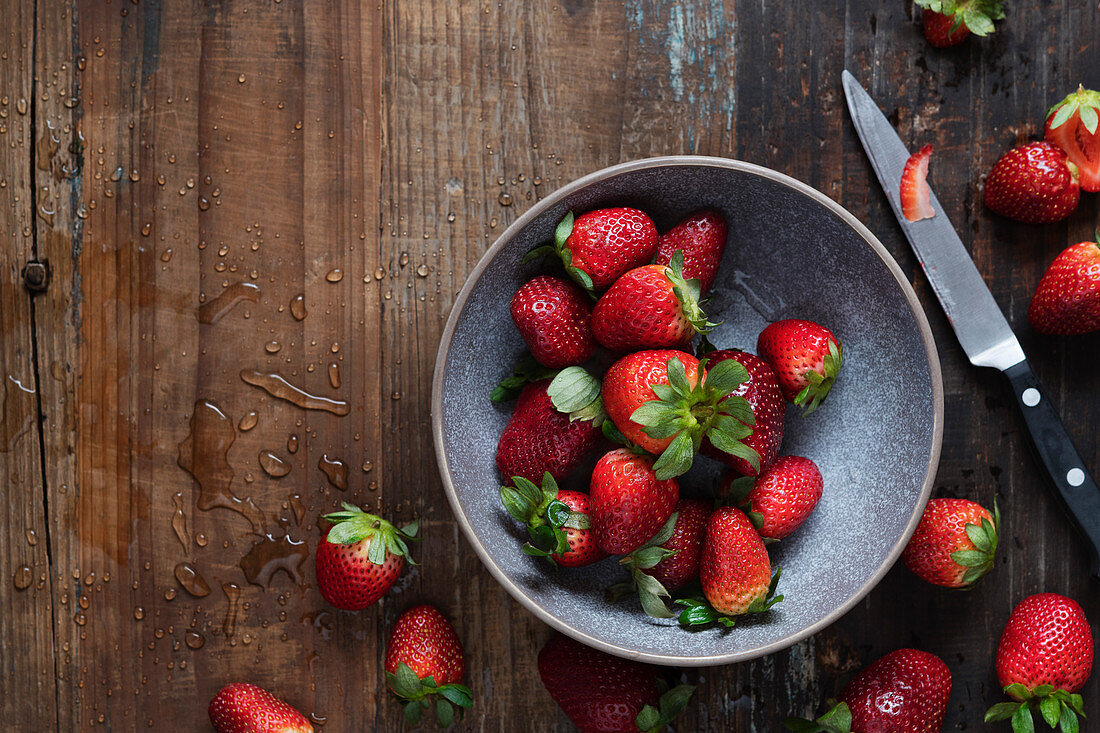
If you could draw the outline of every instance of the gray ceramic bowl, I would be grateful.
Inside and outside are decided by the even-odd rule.
[[[432,413],[434,441],[445,489],[460,527],[487,568],[509,593],[546,623],[583,642],[613,654],[661,664],[702,666],[742,661],[781,650],[834,622],[868,593],[892,566],[919,520],[933,483],[942,437],[943,396],[939,363],[926,316],[897,264],[869,230],[844,209],[816,190],[775,171],[729,159],[680,156],[647,159],[607,168],[565,186],[534,205],[503,233],[475,268],[458,297],[442,337],[433,380]],[[730,224],[730,239],[707,312],[723,321],[711,339],[720,347],[754,348],[756,335],[769,321],[799,316],[825,323],[843,340],[846,365],[827,403],[806,420],[789,410],[782,453],[809,456],[821,467],[825,484],[823,499],[803,528],[771,549],[773,562],[784,567],[779,589],[787,598],[766,615],[746,619],[731,631],[689,632],[646,616],[635,599],[611,607],[603,601],[603,588],[624,578],[614,558],[586,568],[556,569],[519,552],[524,535],[499,504],[495,447],[512,405],[496,406],[487,397],[525,347],[509,316],[509,298],[540,266],[520,264],[525,251],[551,237],[556,223],[569,211],[581,212],[612,205],[628,205],[647,211],[662,232],[704,205],[722,211]],[[703,457],[681,482],[682,494],[707,485],[719,474],[719,465]]]

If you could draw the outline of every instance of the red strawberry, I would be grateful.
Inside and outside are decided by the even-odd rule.
[[[632,269],[617,279],[596,304],[592,313],[592,329],[597,341],[606,348],[619,352],[663,348],[682,348],[698,333],[706,333],[716,324],[710,323],[700,306],[699,280],[684,280],[682,272],[682,255],[677,254],[669,266],[654,264]]]
[[[984,717],[986,722],[1012,718],[1014,731],[1034,730],[1032,711],[1038,710],[1051,727],[1075,731],[1079,728],[1078,716],[1083,716],[1083,701],[1078,692],[1090,676],[1093,658],[1093,640],[1091,628],[1080,606],[1071,599],[1052,592],[1028,596],[1013,610],[1002,633],[996,655],[997,676],[1006,693],[1018,702],[995,704]]]
[[[607,554],[629,554],[640,547],[658,532],[670,517],[678,498],[678,485],[676,479],[658,480],[653,469],[653,459],[647,456],[637,455],[624,447],[609,452],[600,459],[593,471],[590,492],[590,522],[597,545]]]
[[[785,398],[797,405],[804,406],[804,415],[811,413],[826,399],[842,367],[842,354],[841,343],[830,330],[812,321],[795,319],[789,319],[770,324],[758,335],[757,352],[771,367],[775,373]]]
[[[318,588],[325,600],[333,606],[346,610],[361,610],[374,604],[386,593],[402,572],[408,553],[407,540],[413,540],[418,527],[415,521],[399,529],[388,522],[345,502],[343,511],[327,514],[322,518],[332,523],[318,546],[316,556],[316,571]]]
[[[683,252],[683,278],[699,280],[701,293],[705,294],[711,289],[727,243],[728,225],[721,214],[706,208],[685,218],[672,229],[660,236],[656,264],[671,265],[673,254],[677,251]]]
[[[777,540],[787,537],[803,524],[818,503],[823,491],[823,480],[820,472],[813,460],[792,455],[779,457],[772,465],[764,469],[757,479],[746,477],[730,482],[728,486],[732,495],[732,503],[746,511],[763,538]]]
[[[907,567],[920,577],[930,583],[951,588],[962,588],[972,585],[992,569],[997,546],[1000,518],[996,506],[992,515],[980,505],[964,499],[938,498],[929,501],[924,513],[903,554],[903,559]]]
[[[1076,209],[1079,199],[1078,171],[1076,165],[1068,161],[1065,151],[1047,142],[1034,142],[1012,148],[996,162],[985,183],[984,201],[987,208],[1000,215],[1025,223],[1052,223],[1066,218]]]
[[[1086,333],[1100,329],[1100,245],[1096,242],[1082,242],[1068,248],[1058,255],[1043,275],[1028,309],[1028,320],[1034,330],[1043,334],[1074,335]]]
[[[384,668],[388,685],[405,706],[405,717],[413,726],[418,722],[422,711],[435,707],[440,727],[448,727],[454,721],[456,705],[460,718],[464,709],[473,706],[469,689],[462,684],[465,669],[462,646],[451,623],[436,609],[429,605],[421,605],[405,611],[400,617],[391,632],[384,660]]]
[[[534,358],[542,365],[551,368],[559,368],[583,363],[593,356],[595,345],[590,323],[591,307],[588,297],[578,286],[564,279],[542,275],[533,278],[518,289],[511,301],[510,308],[512,318]]]
[[[1069,160],[1078,167],[1080,189],[1090,192],[1100,191],[1100,123],[1100,93],[1079,86],[1078,90],[1050,109],[1047,116],[1044,133],[1045,139],[1065,151]]]
[[[547,557],[559,565],[570,567],[586,566],[607,557],[597,546],[590,526],[589,495],[575,491],[559,489],[553,478],[547,473],[543,478],[541,487],[519,476],[514,477],[514,487],[506,486],[501,489],[501,500],[508,513],[527,526],[531,539],[523,548],[526,554]]]
[[[557,480],[563,479],[572,472],[599,442],[602,433],[592,419],[571,419],[571,415],[557,410],[548,392],[551,382],[547,380],[526,385],[516,403],[511,419],[501,435],[497,448],[496,464],[503,477],[520,476],[532,482],[541,481],[543,474],[548,472]]]
[[[916,4],[922,8],[922,22],[924,35],[929,44],[935,47],[948,47],[962,42],[971,35],[986,36],[994,31],[993,21],[1003,19],[1005,15],[999,0],[916,0]]]
[[[537,663],[541,680],[551,696],[581,733],[619,733],[663,730],[685,706],[695,688],[683,684],[661,694],[658,668],[635,661],[619,658],[590,648],[559,634],[554,634],[540,652]]]
[[[784,722],[788,729],[804,733],[852,731],[858,733],[941,733],[952,682],[950,670],[940,658],[932,654],[914,649],[900,649],[884,656],[865,668],[848,683],[840,695],[838,704],[815,722],[793,719]]]
[[[217,733],[313,733],[313,727],[299,711],[258,686],[247,683],[233,683],[222,688],[211,701],[208,712],[211,722]]]
[[[604,377],[602,396],[604,409],[625,439],[660,457],[654,465],[658,478],[670,478],[688,471],[704,437],[723,451],[759,465],[760,456],[751,448],[740,442],[751,434],[752,410],[745,398],[734,394],[738,386],[749,378],[745,368],[734,360],[726,360],[715,365],[700,382],[699,360],[686,352],[667,350],[649,350],[628,355],[613,364]]]
[[[742,475],[754,475],[774,461],[778,455],[784,430],[785,410],[784,397],[775,374],[764,360],[748,352],[733,350],[720,350],[707,354],[707,362],[710,368],[727,359],[734,360],[745,368],[749,377],[731,394],[745,398],[754,416],[751,434],[742,440],[745,446],[755,451],[759,456],[759,468],[754,468],[747,459],[718,450],[707,439],[703,442],[702,453],[723,462]]]
[[[676,553],[660,561],[655,567],[641,570],[653,577],[669,591],[676,591],[698,577],[700,559],[708,521],[713,508],[712,502],[698,499],[680,499],[675,508],[677,518],[671,538],[661,544],[666,550]]]
[[[655,226],[648,216],[639,210],[628,208],[607,208],[586,213],[575,219],[572,212],[566,215],[556,228],[553,243],[538,246],[528,253],[524,261],[549,255],[560,257],[568,275],[588,291],[605,289],[627,271],[651,262],[658,249],[658,236]]]
[[[900,186],[900,200],[903,214],[907,220],[913,222],[933,217],[935,213],[930,200],[931,190],[927,183],[929,160],[934,147],[930,144],[924,146],[916,153],[910,156],[903,169]]]
[[[773,576],[770,560],[761,538],[746,515],[735,507],[723,506],[714,511],[709,518],[699,566],[699,573],[703,592],[710,606],[696,599],[682,599],[677,602],[687,607],[680,615],[680,624],[688,626],[718,622],[732,627],[734,617],[742,614],[764,612],[784,597],[773,595],[779,578],[779,571]]]

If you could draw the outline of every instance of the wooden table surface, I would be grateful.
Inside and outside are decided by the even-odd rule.
[[[0,719],[20,730],[207,730],[206,703],[229,680],[250,680],[275,690],[330,731],[399,728],[401,709],[387,698],[379,671],[384,639],[400,611],[420,601],[436,604],[453,619],[465,646],[475,708],[462,727],[503,731],[571,729],[539,683],[533,659],[549,632],[494,582],[461,536],[443,496],[429,433],[429,389],[436,346],[454,297],[482,253],[511,221],[549,191],[607,164],[661,154],[694,153],[738,158],[777,169],[817,187],[868,224],[908,273],[932,323],[943,364],[947,420],[935,494],[1000,502],[1006,518],[997,570],[972,593],[951,593],[923,584],[900,565],[849,615],[815,637],[755,663],[684,672],[698,690],[678,730],[773,731],[784,716],[815,711],[850,671],[899,646],[916,646],[941,655],[955,676],[946,730],[974,729],[999,693],[991,660],[1011,606],[1033,591],[1065,592],[1100,619],[1100,598],[1081,547],[1046,489],[1006,386],[995,374],[970,367],[889,212],[847,117],[839,73],[850,68],[886,109],[909,145],[936,144],[931,180],[1094,472],[1100,471],[1098,337],[1040,338],[1026,328],[1026,306],[1045,265],[1066,245],[1090,237],[1098,216],[1091,194],[1065,223],[1039,228],[1012,224],[982,210],[979,181],[1003,149],[1040,133],[1044,110],[1079,84],[1100,87],[1095,2],[1017,0],[996,36],[944,51],[928,48],[906,0],[830,2],[473,2],[314,0],[79,0],[0,0],[0,381],[0,568],[8,579],[0,583]],[[401,519],[422,518],[421,561],[382,603],[360,614],[334,611],[316,593],[312,570],[318,516],[346,499]],[[251,373],[280,375],[347,415],[298,407],[242,380]],[[33,296],[20,273],[29,261],[48,262],[49,286]],[[346,492],[319,470],[325,459],[347,465]],[[1093,717],[1100,716],[1100,674],[1084,690]]]

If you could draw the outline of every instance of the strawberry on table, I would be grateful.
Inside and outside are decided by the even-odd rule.
[[[811,413],[823,403],[833,386],[842,366],[842,352],[841,343],[829,329],[813,321],[798,319],[787,319],[770,324],[758,335],[757,352],[771,367],[777,377],[784,396],[789,401],[804,408],[804,415]]]
[[[222,688],[211,701],[208,711],[210,721],[217,733],[313,733],[313,727],[299,711],[262,688],[248,683],[232,683]]]
[[[839,702],[827,713],[815,721],[792,719],[783,722],[787,728],[798,733],[940,733],[952,686],[950,670],[940,658],[932,654],[914,649],[900,649],[882,657],[857,674],[846,686],[839,697]]]
[[[732,480],[727,479],[731,503],[745,511],[764,539],[777,540],[787,537],[803,524],[816,506],[823,492],[823,480],[819,469],[812,460],[799,456],[789,455],[779,457],[756,478],[746,477]]]
[[[933,217],[935,213],[930,201],[931,191],[927,181],[930,156],[934,147],[930,144],[924,146],[916,153],[910,156],[904,167],[900,184],[900,200],[903,214],[907,220],[913,222]]]
[[[993,514],[974,502],[965,499],[937,498],[929,501],[924,513],[903,554],[903,560],[908,568],[927,582],[950,588],[963,588],[971,586],[992,569],[998,542],[1000,516],[995,504]]]
[[[606,555],[595,542],[589,518],[590,504],[588,495],[577,491],[559,489],[552,476],[546,472],[540,487],[520,476],[513,477],[514,486],[502,487],[500,491],[502,504],[513,517],[527,526],[531,539],[522,549],[529,555],[547,557],[557,564],[566,567],[578,567],[588,565],[603,559]]]
[[[645,213],[633,208],[616,207],[592,211],[575,218],[571,212],[557,225],[553,243],[536,247],[523,260],[527,261],[549,255],[560,257],[569,276],[588,291],[605,289],[627,271],[651,262],[658,249],[658,235],[655,225]]]
[[[723,506],[714,511],[709,518],[699,566],[699,575],[706,603],[698,599],[681,599],[677,602],[686,607],[678,619],[683,626],[705,625],[717,622],[727,626],[733,626],[735,617],[743,614],[764,612],[784,598],[774,595],[780,574],[778,568],[773,576],[770,559],[762,539],[746,515],[735,507]]]
[[[591,648],[555,632],[539,653],[537,664],[541,680],[552,698],[581,733],[648,733],[664,730],[685,706],[694,690],[693,686],[681,685],[666,690],[657,667],[613,656]]]
[[[496,464],[503,477],[520,476],[532,482],[541,481],[543,474],[548,472],[558,481],[571,473],[600,442],[601,432],[596,422],[599,411],[588,417],[561,411],[554,405],[553,398],[549,392],[552,381],[544,380],[525,385],[513,409],[512,417],[502,433],[497,445]],[[596,396],[598,400],[599,389],[597,385]]]
[[[972,35],[987,36],[995,30],[993,21],[1003,19],[1005,14],[999,0],[916,0],[915,4],[922,8],[922,23],[924,35],[929,44],[935,47],[949,47],[960,43]]]
[[[590,499],[590,523],[598,547],[608,554],[628,554],[639,548],[658,532],[671,515],[678,499],[678,484],[674,477],[660,481],[654,473],[652,457],[635,454],[624,447],[607,453],[597,463],[591,478]]]
[[[998,160],[985,181],[984,203],[991,211],[1017,221],[1036,224],[1057,222],[1069,216],[1077,207],[1079,200],[1078,170],[1076,165],[1068,160],[1066,153],[1060,148],[1048,142],[1032,142],[1011,149]]]
[[[1011,719],[1015,733],[1034,730],[1034,711],[1053,728],[1074,732],[1079,729],[1079,716],[1084,717],[1082,696],[1077,693],[1089,678],[1093,659],[1093,638],[1090,626],[1081,607],[1072,599],[1053,593],[1044,593],[1026,597],[1012,612],[1001,636],[996,655],[997,676],[1006,693],[1017,702],[996,703],[985,715],[986,722]]]
[[[615,362],[604,376],[602,392],[603,405],[608,416],[625,438],[648,452],[661,455],[653,466],[659,479],[671,478],[688,471],[705,438],[721,451],[743,458],[755,468],[761,463],[759,453],[741,442],[752,434],[750,426],[756,421],[746,398],[734,394],[738,386],[748,379],[748,372],[735,360],[723,360],[701,375],[700,361],[689,353],[672,350],[646,350],[627,355]]]
[[[518,289],[511,301],[510,308],[512,319],[536,361],[544,366],[554,369],[583,363],[593,355],[596,346],[591,327],[591,306],[588,296],[575,284],[561,278],[542,275],[533,278]]]
[[[410,523],[399,529],[377,516],[367,513],[355,506],[344,502],[342,511],[327,514],[322,518],[332,523],[319,544],[316,553],[316,571],[318,588],[325,600],[334,607],[346,610],[361,610],[374,604],[385,594],[401,574],[407,558],[412,563],[406,542],[415,539],[417,521]]]
[[[714,447],[709,440],[703,440],[702,451],[705,455],[725,463],[742,475],[756,475],[775,460],[778,455],[783,436],[785,416],[785,402],[777,377],[770,367],[763,359],[748,352],[730,349],[714,351],[706,355],[708,365],[712,368],[717,364],[728,359],[736,361],[745,368],[749,378],[738,386],[732,395],[742,397],[747,401],[754,417],[750,435],[742,440],[743,444],[757,453],[759,457],[759,466],[755,467],[745,458],[722,451]]]
[[[653,264],[632,269],[616,280],[597,302],[592,312],[592,330],[598,343],[611,350],[622,352],[644,349],[683,348],[698,333],[706,333],[715,325],[708,320],[700,305],[700,281],[685,279],[682,270],[682,253],[676,252],[669,265]]]
[[[1028,309],[1028,319],[1032,328],[1039,333],[1058,335],[1079,335],[1100,329],[1100,240],[1082,242],[1067,248],[1055,258],[1042,277]]]
[[[705,294],[711,289],[727,243],[728,226],[723,216],[716,211],[705,209],[688,216],[665,234],[660,235],[656,263],[660,265],[670,265],[675,251],[683,252],[683,278],[699,279],[701,292]]]
[[[403,704],[406,720],[415,725],[419,720],[422,712],[434,706],[440,726],[447,727],[455,720],[456,707],[460,719],[464,709],[473,707],[469,689],[462,684],[465,669],[462,646],[451,623],[436,609],[429,605],[421,605],[403,612],[390,634],[383,665],[389,687]]]
[[[1079,86],[1078,90],[1068,96],[1049,110],[1045,124],[1044,138],[1065,151],[1070,162],[1077,166],[1080,189],[1089,192],[1100,192],[1100,93]]]

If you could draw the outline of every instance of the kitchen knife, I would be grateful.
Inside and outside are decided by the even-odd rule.
[[[1100,492],[1044,390],[1028,364],[1019,343],[934,193],[930,196],[935,217],[910,223],[902,214],[900,199],[900,177],[910,153],[876,103],[847,70],[843,71],[843,87],[856,130],[877,177],[906,236],[971,363],[1000,370],[1006,375],[1025,419],[1032,441],[1068,514],[1088,543],[1092,575],[1100,579]]]

